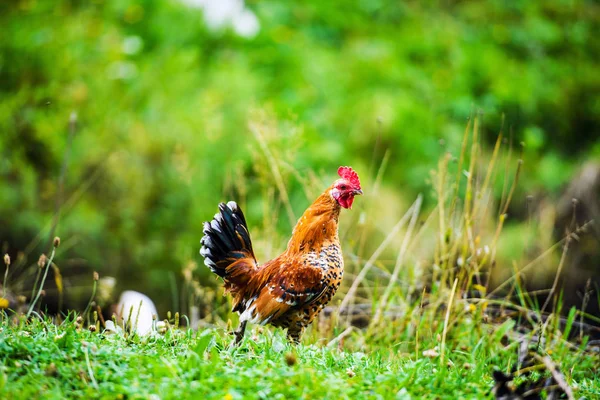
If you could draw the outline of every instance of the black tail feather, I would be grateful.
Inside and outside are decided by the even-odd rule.
[[[231,201],[226,204],[221,202],[219,205],[219,213],[215,214],[214,219],[209,222],[205,222],[203,231],[204,235],[200,241],[201,245],[200,253],[204,258],[205,265],[214,273],[223,278],[227,278],[227,267],[234,262],[246,258],[250,258],[256,266],[256,260],[253,251],[252,245],[245,218],[242,211],[235,202]]]

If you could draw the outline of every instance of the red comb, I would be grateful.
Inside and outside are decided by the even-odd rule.
[[[347,180],[353,185],[359,188],[360,190],[360,181],[357,173],[350,167],[344,166],[342,166],[338,168],[338,175],[342,178],[346,179]]]

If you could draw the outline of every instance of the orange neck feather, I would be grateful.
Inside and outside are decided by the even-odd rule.
[[[294,229],[286,251],[288,254],[293,253],[316,251],[318,252],[323,244],[328,241],[338,241],[338,221],[340,210],[340,206],[330,194],[332,187],[329,187],[326,191],[319,196],[315,201],[303,214],[298,221]]]

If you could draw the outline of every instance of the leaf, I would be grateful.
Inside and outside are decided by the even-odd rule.
[[[569,312],[566,324],[564,329],[563,336],[564,339],[567,340],[571,331],[575,317],[577,312],[576,307],[572,307]]]
[[[494,337],[495,341],[501,341],[508,331],[512,330],[515,324],[515,320],[510,319],[506,321],[496,329],[494,333]]]
[[[213,338],[213,336],[210,332],[202,335],[198,340],[194,350],[198,355],[202,356],[208,347],[211,342]]]

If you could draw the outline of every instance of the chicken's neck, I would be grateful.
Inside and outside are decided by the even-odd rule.
[[[338,235],[338,221],[340,210],[340,206],[332,197],[329,189],[316,199],[314,203],[305,211],[298,221],[294,229],[286,251],[289,253],[309,252],[314,251],[318,252],[324,244],[335,243],[339,242]]]

